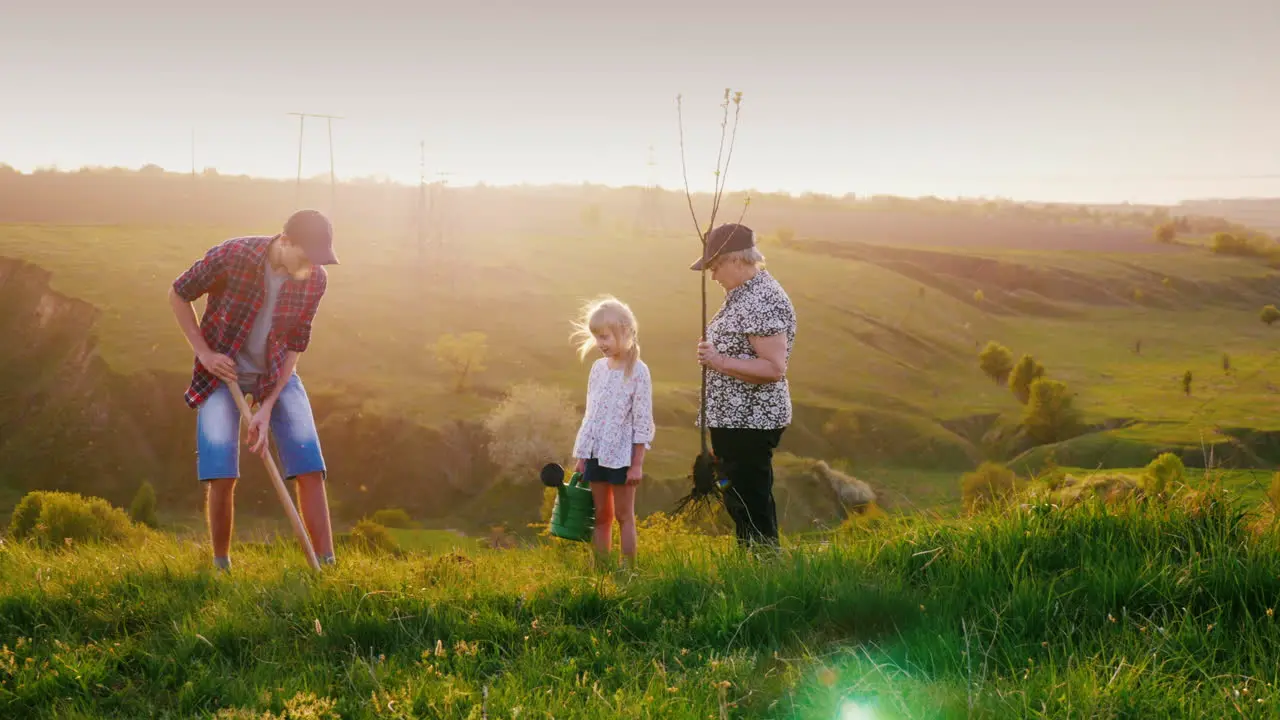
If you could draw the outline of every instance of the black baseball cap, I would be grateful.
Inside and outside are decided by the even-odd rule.
[[[284,226],[284,234],[301,247],[313,265],[338,265],[339,261],[333,249],[333,227],[329,219],[319,211],[311,209],[304,209],[295,212],[289,217]]]
[[[729,223],[718,226],[708,234],[703,256],[691,266],[691,270],[700,271],[713,260],[717,257],[725,254],[753,248],[756,244],[754,231],[747,226],[735,223]]]

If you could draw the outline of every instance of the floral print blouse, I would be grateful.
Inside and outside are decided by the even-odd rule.
[[[777,281],[765,270],[761,268],[753,278],[728,292],[723,305],[707,325],[707,339],[719,353],[731,358],[753,359],[757,356],[750,342],[750,336],[769,336],[785,333],[787,340],[787,358],[790,358],[796,334],[796,316],[789,297]],[[709,428],[737,428],[770,430],[788,427],[792,420],[792,405],[787,378],[772,383],[754,384],[708,369],[707,374],[706,420]]]
[[[652,382],[648,367],[640,359],[636,361],[630,378],[625,378],[624,369],[610,369],[607,358],[600,358],[592,366],[589,375],[585,413],[575,443],[573,454],[576,459],[596,459],[601,467],[614,469],[630,467],[633,445],[643,444],[648,450],[656,432],[652,406]]]

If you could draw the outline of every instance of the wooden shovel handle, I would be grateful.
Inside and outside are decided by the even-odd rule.
[[[320,565],[314,551],[311,541],[284,483],[279,470],[269,455],[264,455],[263,460],[271,477],[277,494],[289,518],[296,536],[303,548],[309,564],[314,570],[320,571]],[[237,383],[226,383],[230,389],[244,419],[247,423],[252,420],[253,414],[243,393]]]

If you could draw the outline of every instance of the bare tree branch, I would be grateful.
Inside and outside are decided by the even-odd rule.
[[[723,100],[721,107],[723,111],[721,126],[721,133],[720,144],[716,164],[715,177],[711,216],[708,232],[714,228],[714,223],[724,186],[724,173],[722,173],[721,165],[724,155],[724,149],[728,118],[728,110],[731,88],[725,88]]]
[[[724,166],[721,177],[727,176],[728,171],[736,141],[736,134],[738,126],[741,106],[742,92],[738,91],[734,96],[733,100],[735,107],[733,128],[729,143],[728,157],[726,157]],[[720,203],[720,198],[723,193],[723,181],[722,181],[720,194],[717,196],[713,210],[713,217],[718,211]],[[745,205],[743,214],[745,216]]]
[[[682,170],[684,181],[686,196],[694,225],[705,251],[706,237],[697,219],[689,186],[687,174],[687,165],[685,157],[685,147],[683,130],[682,111],[682,94],[677,94],[677,105]]]

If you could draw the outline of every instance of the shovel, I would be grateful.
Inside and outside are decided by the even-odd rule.
[[[275,463],[268,454],[263,456],[263,460],[271,477],[278,496],[291,522],[294,531],[305,552],[308,562],[312,569],[317,571],[321,569],[308,534],[304,527],[290,495],[285,486],[280,472]],[[253,414],[242,391],[237,383],[226,383],[231,390],[236,403],[246,423],[252,420]]]

